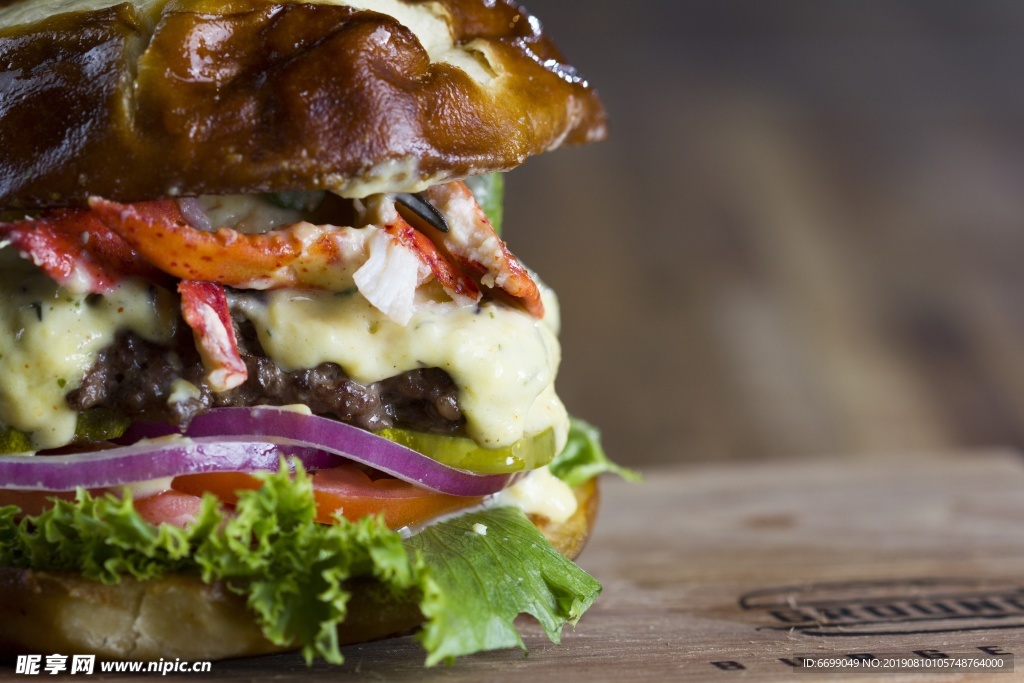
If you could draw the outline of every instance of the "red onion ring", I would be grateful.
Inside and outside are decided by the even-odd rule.
[[[292,448],[271,442],[237,438],[179,438],[154,441],[143,441],[129,446],[70,455],[44,456],[10,455],[0,456],[0,488],[65,491],[77,488],[102,488],[186,474],[211,472],[277,470],[282,456],[299,460],[308,469],[320,469],[338,465],[339,457],[316,449]]]
[[[185,197],[177,200],[178,207],[182,215],[191,226],[200,230],[207,231],[212,231],[213,227],[209,219],[197,198],[193,197]]]
[[[451,495],[478,496],[498,492],[523,476],[523,472],[511,474],[479,475],[442,464],[416,451],[346,423],[277,406],[220,407],[193,418],[184,434],[190,437],[263,437],[281,443],[323,450],[369,466],[408,482]],[[173,427],[165,424],[152,423],[133,426],[122,438],[129,440],[175,433]]]
[[[479,475],[449,467],[411,449],[352,426],[326,418],[306,415],[282,408],[264,406],[252,408],[220,408],[193,419],[183,439],[148,441],[152,438],[175,433],[170,425],[141,425],[132,427],[122,440],[145,439],[132,444],[98,452],[53,456],[0,455],[0,488],[68,491],[78,487],[101,488],[185,474],[226,471],[277,470],[281,456],[295,457],[308,469],[320,469],[340,464],[342,458],[361,463],[408,482],[443,493],[460,496],[485,496],[501,490],[517,480],[523,473]]]

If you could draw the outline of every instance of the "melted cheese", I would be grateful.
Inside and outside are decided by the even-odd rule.
[[[125,284],[109,296],[97,297],[73,295],[57,285],[30,263],[20,258],[13,248],[0,249],[0,268],[5,275],[0,286],[0,396],[0,423],[30,434],[34,446],[41,449],[64,445],[73,438],[77,421],[76,413],[65,402],[65,394],[80,385],[85,373],[94,363],[99,352],[113,342],[118,330],[131,330],[150,341],[161,343],[169,340],[178,311],[166,293],[151,295],[148,285],[136,283]]]
[[[404,327],[393,322],[357,294],[278,290],[258,296],[238,294],[235,302],[254,323],[264,351],[284,370],[306,368],[327,362],[337,363],[357,382],[370,384],[413,369],[437,367],[447,371],[457,386],[469,436],[485,447],[497,448],[553,428],[558,449],[564,446],[569,418],[553,387],[561,349],[556,338],[558,310],[554,295],[542,285],[547,317],[541,322],[519,310],[494,301],[479,306],[461,307],[451,303],[424,302]]]
[[[202,196],[197,199],[213,230],[223,227],[229,227],[243,233],[262,233],[274,228],[296,224],[303,220],[303,211],[279,207],[258,195],[224,195],[222,196]]]
[[[265,352],[285,370],[313,367],[325,362],[336,362],[356,381],[370,384],[416,368],[438,367],[447,371],[457,386],[469,436],[485,447],[500,447],[553,428],[559,450],[564,446],[568,425],[567,414],[553,387],[560,358],[557,299],[541,284],[547,315],[542,321],[498,302],[487,302],[478,307],[425,301],[405,327],[394,323],[357,293],[277,290],[261,294],[239,293],[232,298],[255,324]],[[11,249],[0,250],[0,266],[6,274],[0,293],[0,426],[10,426],[30,435],[35,449],[58,447],[73,439],[77,418],[63,397],[79,385],[101,350],[113,343],[118,332],[127,329],[155,343],[168,343],[179,313],[170,294],[130,281],[108,296],[72,296]],[[195,389],[179,381],[170,401],[186,399]]]

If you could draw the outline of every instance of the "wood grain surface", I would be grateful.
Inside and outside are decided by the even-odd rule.
[[[565,354],[558,388],[571,409],[601,425],[616,456],[637,463],[765,458],[1024,444],[1024,138],[1024,89],[1019,87],[1019,67],[1024,61],[1024,4],[1003,1],[869,0],[751,2],[747,0],[637,0],[633,2],[536,0],[528,4],[607,101],[611,138],[601,145],[543,155],[510,174],[507,229],[509,244],[562,293]]]
[[[212,674],[219,680],[558,681],[715,681],[780,680],[1001,681],[1011,674],[929,675],[918,672],[861,676],[796,672],[786,661],[801,655],[845,655],[860,653],[916,659],[941,654],[980,656],[990,652],[1018,654],[1017,679],[1024,675],[1024,503],[1024,469],[1016,453],[990,452],[944,456],[908,456],[650,469],[642,486],[611,480],[604,482],[604,506],[597,530],[580,563],[605,584],[604,593],[575,629],[567,629],[561,647],[548,644],[536,627],[524,622],[529,655],[516,651],[487,653],[461,659],[454,666],[422,670],[423,655],[411,637],[344,648],[346,663],[339,668],[318,664],[308,671],[299,656],[287,655],[214,664]]]

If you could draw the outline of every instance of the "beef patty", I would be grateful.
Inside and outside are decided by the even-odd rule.
[[[465,421],[458,402],[457,388],[448,373],[438,368],[414,369],[373,384],[361,384],[350,379],[339,365],[325,362],[313,368],[285,372],[264,353],[250,322],[236,320],[239,349],[249,373],[244,384],[225,392],[213,392],[204,380],[203,368],[189,331],[185,328],[171,347],[157,345],[127,331],[101,352],[79,387],[66,394],[67,403],[76,410],[103,407],[144,420],[163,421],[184,427],[196,416],[216,407],[304,404],[315,414],[328,416],[370,431],[395,427],[446,434],[463,432]],[[199,394],[169,403],[175,382],[180,377],[197,387]]]

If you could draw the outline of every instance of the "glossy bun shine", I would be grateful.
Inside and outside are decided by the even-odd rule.
[[[565,144],[585,143],[605,136],[604,111],[592,88],[564,61],[535,18],[506,0],[381,0],[293,2],[288,0],[58,0],[14,0],[0,11],[0,209],[80,204],[91,194],[127,202],[187,195],[326,189],[351,198],[378,192],[418,191],[445,180],[515,167],[528,156]]]

